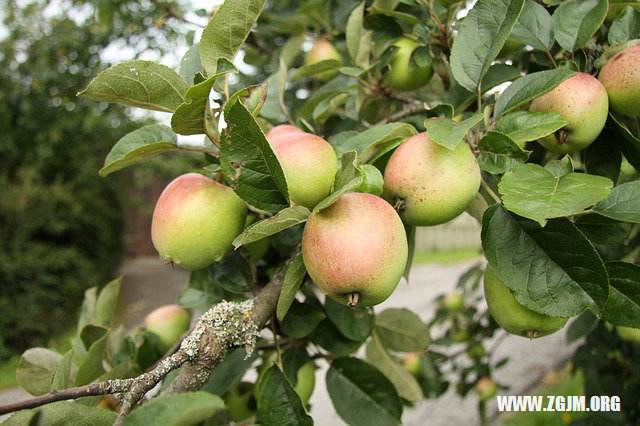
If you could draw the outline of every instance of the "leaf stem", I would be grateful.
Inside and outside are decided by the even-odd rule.
[[[481,185],[490,196],[499,204],[502,202],[498,195],[494,192],[484,179],[481,179]]]

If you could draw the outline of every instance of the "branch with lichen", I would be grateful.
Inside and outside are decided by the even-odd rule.
[[[34,408],[58,401],[90,396],[117,394],[121,405],[115,424],[121,424],[130,411],[144,398],[145,394],[159,383],[172,371],[182,366],[180,373],[162,395],[197,390],[205,384],[211,372],[230,348],[245,346],[248,356],[253,352],[259,332],[274,314],[285,275],[293,259],[297,257],[300,251],[299,245],[290,255],[278,272],[264,288],[253,298],[240,303],[224,301],[215,305],[201,316],[193,330],[182,342],[178,350],[158,363],[153,369],[134,378],[109,380],[74,388],[54,391],[38,397],[16,403],[0,406],[0,415],[26,409]]]

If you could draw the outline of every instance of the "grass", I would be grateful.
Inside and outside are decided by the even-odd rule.
[[[421,264],[454,264],[470,260],[482,258],[478,248],[462,248],[460,249],[456,249],[440,251],[416,252],[413,259],[414,265]]]

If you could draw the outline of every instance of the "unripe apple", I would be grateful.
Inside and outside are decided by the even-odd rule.
[[[442,300],[442,305],[447,311],[452,312],[456,312],[461,310],[464,306],[464,299],[463,295],[458,292],[454,291],[446,294]]]
[[[497,393],[498,388],[494,381],[489,377],[481,377],[476,383],[474,389],[477,394],[481,400],[485,401],[490,399],[494,397]]]
[[[254,398],[254,384],[246,382],[241,382],[239,385],[234,387],[228,391],[224,398],[227,410],[232,421],[237,423],[256,415],[257,409]]]
[[[426,85],[431,78],[433,71],[431,64],[426,65],[422,67],[418,67],[411,59],[413,52],[421,45],[415,41],[407,38],[401,38],[392,44],[398,48],[391,57],[389,63],[390,68],[385,75],[385,84],[395,91],[409,91],[417,89]]]
[[[287,182],[290,198],[293,203],[305,206],[311,209],[330,194],[333,183],[338,167],[336,155],[331,145],[319,136],[301,132],[290,132],[268,140],[282,165]]]
[[[480,170],[475,157],[466,143],[460,143],[453,151],[436,143],[426,133],[420,133],[411,137],[397,148],[388,161],[384,175],[384,194],[399,211],[402,219],[407,224],[421,226],[438,225],[449,221],[461,214],[469,205],[478,191],[481,179]]]
[[[165,305],[154,310],[146,316],[144,321],[146,329],[159,337],[160,344],[158,348],[162,353],[171,348],[178,338],[184,334],[189,329],[190,319],[188,312],[178,305]]]
[[[626,341],[634,343],[640,343],[640,329],[628,327],[620,326],[616,326],[616,331],[620,339]]]
[[[167,186],[160,196],[153,212],[151,236],[153,243],[161,257],[190,270],[202,269],[221,259],[232,248],[232,242],[243,230],[247,211],[245,203],[228,187],[200,174],[190,173],[178,177]]]
[[[574,152],[584,149],[594,141],[603,129],[608,115],[608,97],[604,86],[593,76],[583,73],[576,73],[575,75],[565,80],[549,92],[535,99],[531,103],[529,110],[535,112],[556,112],[569,123],[551,135],[538,140],[540,144],[550,151],[557,153],[567,153]]]
[[[569,318],[563,318],[551,317],[531,310],[520,304],[515,298],[509,289],[493,272],[488,265],[485,270],[484,279],[484,288],[485,298],[491,315],[495,320],[503,329],[512,334],[533,339],[534,338],[546,336],[560,330],[567,322]]]
[[[335,47],[331,43],[325,39],[317,39],[314,43],[310,50],[304,54],[304,65],[306,66],[328,60],[336,60],[341,61],[342,57]],[[328,80],[336,75],[338,71],[332,70],[315,74],[312,78],[322,81]]]
[[[405,354],[402,361],[404,365],[408,372],[415,376],[419,376],[421,374],[422,370],[421,353],[417,352],[410,352]]]
[[[610,58],[600,71],[599,79],[607,91],[612,109],[617,112],[629,116],[640,117],[640,45],[636,45],[625,49]]]
[[[401,278],[407,262],[408,250],[406,234],[401,220],[393,208],[380,197],[366,193],[346,193],[326,209],[311,214],[304,228],[302,243],[302,252],[306,269],[317,286],[328,296],[341,303],[354,307],[358,304],[362,306],[373,306],[387,299],[395,289]]]
[[[291,125],[284,124],[282,125],[278,125],[273,127],[267,132],[265,136],[266,136],[267,140],[273,139],[282,135],[290,133],[304,133],[304,131],[295,126]]]

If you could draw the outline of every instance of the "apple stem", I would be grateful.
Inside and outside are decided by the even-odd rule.
[[[537,330],[530,330],[528,331],[527,332],[527,336],[532,340],[538,337],[538,333]]]
[[[404,199],[400,198],[396,198],[393,206],[395,210],[399,212],[405,210],[406,206]]]
[[[360,298],[360,293],[358,292],[354,292],[347,295],[347,305],[352,308],[356,308]]]

